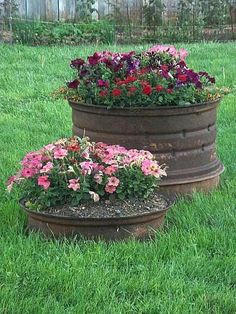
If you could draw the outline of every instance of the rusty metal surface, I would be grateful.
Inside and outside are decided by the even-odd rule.
[[[198,183],[219,176],[225,169],[217,157],[215,144],[216,136],[216,117],[219,100],[198,105],[179,107],[135,108],[130,109],[124,108],[107,109],[104,107],[92,106],[69,102],[72,108],[73,134],[81,137],[84,133],[94,141],[102,141],[109,144],[118,144],[130,148],[145,149],[151,151],[156,157],[160,164],[166,164],[168,167],[168,177],[162,181],[161,186],[166,186],[167,191],[170,186]]]
[[[165,194],[166,196],[170,196],[174,199],[179,196],[191,197],[193,193],[200,192],[206,192],[204,193],[210,192],[218,187],[220,181],[220,177],[219,175],[212,178],[203,180],[204,181],[198,181],[190,183],[179,184],[166,186],[167,185],[163,185],[158,188],[160,192]]]
[[[102,239],[108,241],[126,240],[130,238],[145,239],[155,234],[156,230],[162,226],[166,212],[172,205],[174,202],[163,196],[161,196],[167,200],[168,206],[163,210],[142,215],[114,218],[79,218],[55,215],[32,211],[26,208],[23,200],[20,201],[20,205],[28,215],[28,229],[41,232],[47,236],[59,237],[62,236],[70,236],[79,235],[86,239]]]

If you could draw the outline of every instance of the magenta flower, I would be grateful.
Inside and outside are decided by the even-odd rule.
[[[80,187],[79,178],[77,179],[70,179],[69,182],[68,188],[73,190],[76,191],[79,189],[80,189]]]
[[[68,151],[65,149],[61,148],[57,148],[54,152],[54,158],[57,159],[62,159],[68,155]]]
[[[38,178],[38,185],[43,187],[45,189],[43,190],[47,190],[48,189],[50,185],[50,181],[47,179],[50,177],[46,176],[41,176],[39,177]]]
[[[22,177],[29,178],[33,177],[36,173],[35,169],[31,168],[23,168],[22,172],[21,173]]]
[[[100,87],[104,87],[108,88],[109,86],[109,82],[101,79],[100,78],[97,82],[97,85]]]
[[[92,65],[97,65],[99,61],[100,57],[99,53],[95,52],[93,56],[89,56],[88,59],[89,64]]]
[[[80,83],[79,80],[75,79],[75,80],[68,83],[67,84],[68,88],[75,89],[77,89]]]

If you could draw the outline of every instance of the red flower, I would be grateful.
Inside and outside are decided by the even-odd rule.
[[[145,85],[143,88],[142,92],[144,93],[142,94],[150,95],[152,91],[152,87],[149,85]]]
[[[137,89],[135,86],[132,86],[128,88],[128,91],[131,93],[135,92]]]
[[[142,75],[147,73],[150,72],[150,69],[146,67],[147,68],[143,68],[138,71],[137,70],[137,75]]]
[[[173,93],[173,89],[171,88],[169,88],[165,91],[169,94]]]
[[[70,151],[77,152],[80,150],[80,146],[76,144],[73,144],[69,146],[66,148]]]
[[[165,88],[161,85],[157,85],[156,87],[156,91],[159,92],[163,90]]]
[[[162,71],[166,71],[166,73],[169,69],[170,68],[166,65],[162,65],[161,68]]]
[[[184,74],[179,74],[177,77],[179,81],[184,82],[186,82],[188,78],[188,76]]]
[[[120,80],[118,81],[117,81],[116,85],[118,86],[126,84],[126,81],[124,80]]]
[[[103,97],[107,96],[108,95],[108,91],[106,90],[101,90],[99,93],[100,96]]]
[[[127,83],[131,83],[137,80],[137,78],[133,76],[130,76],[126,78],[125,82]]]
[[[119,89],[113,89],[112,92],[112,96],[117,97],[121,95],[122,91]]]

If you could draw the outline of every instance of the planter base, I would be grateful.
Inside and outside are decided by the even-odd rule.
[[[220,182],[220,174],[215,177],[210,179],[208,179],[201,181],[189,183],[172,185],[163,185],[159,187],[159,191],[167,195],[174,196],[187,196],[192,194],[195,192],[203,192],[205,193],[210,192],[216,188],[217,188]]]
[[[163,198],[168,202],[166,208],[159,211],[149,213],[140,215],[124,217],[98,218],[78,218],[66,216],[53,215],[51,214],[36,212],[29,210],[25,207],[23,201],[19,202],[28,216],[28,222],[27,229],[31,231],[39,231],[47,237],[55,238],[64,237],[72,237],[77,235],[85,239],[92,240],[100,240],[110,241],[127,240],[131,238],[143,240],[154,236],[157,230],[160,229],[163,224],[165,215],[167,211],[173,202],[163,196]]]

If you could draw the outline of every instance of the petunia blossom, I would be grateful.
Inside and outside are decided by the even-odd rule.
[[[47,162],[45,166],[44,164],[44,166],[40,171],[40,173],[46,173],[50,172],[53,168],[53,163],[51,162]]]
[[[60,148],[58,148],[54,150],[54,158],[57,159],[61,159],[65,158],[68,154],[68,151],[66,149]]]
[[[80,187],[79,179],[70,179],[69,182],[68,188],[73,190],[76,191],[81,188]]]
[[[50,177],[46,176],[41,176],[39,177],[38,178],[38,185],[43,187],[45,191],[46,190],[49,188],[49,187],[51,183],[50,182],[48,178]]]

